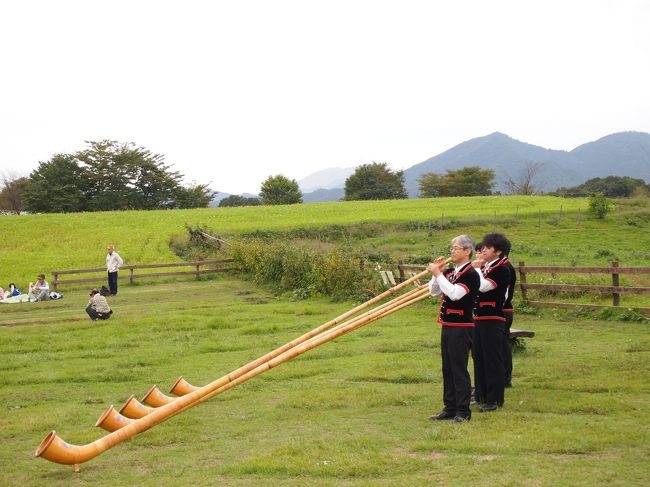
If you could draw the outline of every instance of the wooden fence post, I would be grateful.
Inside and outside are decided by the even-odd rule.
[[[620,294],[615,292],[612,294],[613,302],[613,306],[620,306]],[[612,286],[619,287],[619,274],[613,272],[612,275]],[[619,265],[618,261],[613,261],[611,264],[612,267],[618,267]]]
[[[403,260],[399,260],[398,263],[399,278],[399,282],[403,282],[406,280],[405,275],[405,271],[403,266],[404,264]]]
[[[521,268],[525,267],[525,262],[523,261],[519,261],[520,282],[522,299],[525,301],[527,300],[527,292],[525,287],[526,281],[526,274],[524,270]]]
[[[58,282],[58,273],[56,272],[51,273],[53,274],[54,279],[53,286],[55,291],[56,291]]]
[[[196,279],[199,280],[200,278],[200,264],[197,264],[196,267]]]
[[[132,268],[128,270],[130,271],[129,281],[131,285],[132,283],[133,285],[134,275],[134,269]]]

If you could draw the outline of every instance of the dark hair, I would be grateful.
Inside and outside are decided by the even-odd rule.
[[[93,288],[92,290],[91,288],[90,295],[93,296],[94,296],[94,295],[99,293],[99,290],[97,288]]]
[[[501,251],[501,256],[504,257],[508,255],[511,249],[511,244],[509,240],[503,234],[499,233],[491,233],[484,236],[482,242],[482,247],[491,247],[495,249],[495,251]]]

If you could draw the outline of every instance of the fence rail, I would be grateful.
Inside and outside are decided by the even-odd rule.
[[[122,266],[118,278],[122,280],[128,279],[131,284],[136,279],[186,275],[195,275],[198,280],[202,274],[225,272],[231,269],[229,265],[234,261],[231,259],[223,259],[219,260],[205,260],[192,262],[152,264],[130,265]],[[55,290],[59,285],[98,282],[98,277],[60,280],[59,276],[66,275],[106,273],[106,267],[92,268],[52,271],[53,279],[52,285]],[[134,271],[145,269],[179,268],[177,267],[195,267],[192,271],[161,272],[137,274]],[[221,266],[216,268],[203,268],[207,266]],[[123,272],[129,270],[128,276]]]
[[[539,290],[573,292],[612,293],[612,307],[620,307],[620,294],[650,295],[650,287],[644,287],[620,286],[620,274],[637,275],[650,274],[650,267],[620,267],[618,262],[612,262],[609,266],[599,267],[540,266],[528,266],[522,261],[515,268],[519,273],[519,277],[517,287],[521,294],[522,301],[541,307],[572,308],[578,307],[591,308],[600,308],[609,306],[590,304],[553,302],[532,300],[528,299],[528,290]],[[527,283],[528,276],[533,273],[562,274],[611,274],[612,286],[600,285],[554,284]],[[405,281],[408,272],[421,272],[427,266],[407,264],[400,262],[396,264],[381,264],[382,268],[397,271],[398,275],[397,282]],[[650,307],[632,307],[633,310],[646,314],[650,314]]]

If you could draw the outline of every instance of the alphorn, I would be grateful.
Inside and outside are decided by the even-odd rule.
[[[420,273],[334,319],[237,370],[169,403],[153,409],[149,414],[135,420],[101,438],[85,445],[73,445],[64,441],[53,431],[47,434],[35,451],[35,456],[44,458],[56,463],[74,465],[74,470],[79,472],[79,465],[95,457],[119,443],[164,421],[184,410],[204,400],[260,374],[313,348],[356,329],[397,310],[426,298],[429,293],[423,293],[424,289],[416,289],[420,294],[411,299],[397,298],[362,318],[353,320],[342,326],[328,332],[324,331],[342,321],[421,278],[428,274],[428,270]],[[109,408],[104,416],[111,416],[111,412]]]

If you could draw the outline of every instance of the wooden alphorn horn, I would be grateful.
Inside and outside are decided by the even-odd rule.
[[[159,407],[169,403],[175,400],[175,398],[167,396],[158,389],[155,384],[145,395],[143,398],[142,403],[146,404],[152,407]]]
[[[330,321],[229,374],[152,411],[148,414],[105,436],[85,445],[72,445],[63,440],[53,431],[47,434],[35,451],[35,455],[60,464],[74,465],[75,472],[79,470],[79,465],[95,457],[119,443],[162,422],[190,406],[199,403],[203,398],[227,385],[228,389],[313,348],[377,319],[387,310],[376,312],[374,317],[370,316],[362,320],[353,320],[350,324],[327,333],[322,332],[353,315],[414,282],[428,274],[428,270],[420,273]],[[426,298],[427,293],[417,298],[401,304],[400,308]],[[307,340],[311,340],[309,344],[304,344]]]
[[[110,405],[100,417],[96,422],[95,426],[100,427],[110,432],[115,431],[129,424],[135,420],[126,417],[117,412],[113,406],[114,405]]]

